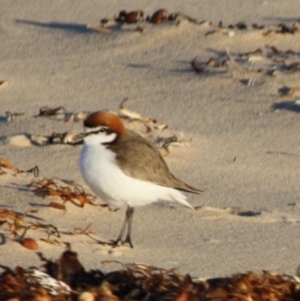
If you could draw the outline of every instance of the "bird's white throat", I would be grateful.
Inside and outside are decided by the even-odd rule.
[[[99,126],[101,127],[89,128],[85,128],[85,132],[90,134],[84,138],[84,144],[89,145],[97,145],[105,143],[109,143],[114,141],[116,139],[117,135],[115,132],[111,132],[109,133],[105,131],[102,132],[101,130],[105,130],[106,128],[107,127],[103,127]]]

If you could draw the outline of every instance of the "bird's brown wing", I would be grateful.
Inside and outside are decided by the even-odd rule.
[[[169,170],[165,162],[159,152],[151,143],[135,132],[127,130],[125,134],[121,136],[117,143],[107,146],[116,153],[116,159],[117,163],[122,169],[125,174],[131,177],[155,183],[162,186],[170,187],[189,192],[195,193],[199,193],[202,191],[187,184],[173,175]]]

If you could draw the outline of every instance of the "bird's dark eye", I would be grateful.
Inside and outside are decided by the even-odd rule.
[[[102,128],[98,131],[101,132],[106,132],[106,128]]]

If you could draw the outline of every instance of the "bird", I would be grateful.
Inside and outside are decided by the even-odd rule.
[[[187,198],[181,191],[198,194],[204,192],[189,185],[173,175],[156,147],[138,133],[126,128],[120,117],[116,113],[108,111],[98,111],[90,113],[83,121],[84,132],[79,134],[77,138],[83,139],[83,146],[79,158],[79,167],[83,178],[85,182],[96,195],[111,207],[119,208],[127,204],[126,215],[119,234],[116,240],[109,241],[113,247],[127,244],[133,249],[131,233],[134,210],[135,207],[144,206],[159,201],[171,201],[176,202],[191,209],[194,209],[192,205],[186,201]],[[123,239],[126,230],[125,240]]]

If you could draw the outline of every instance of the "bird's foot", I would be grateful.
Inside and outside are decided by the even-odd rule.
[[[131,241],[131,240],[126,238],[125,240],[118,239],[116,240],[112,240],[107,243],[109,245],[113,247],[114,248],[126,245],[129,245],[131,249],[132,247],[133,249],[133,245]]]

